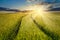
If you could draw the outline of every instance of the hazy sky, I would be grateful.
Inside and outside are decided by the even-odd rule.
[[[41,2],[42,1],[51,2],[55,0],[0,0],[0,7],[4,7],[11,8],[19,8],[24,7],[24,6],[33,4],[35,2]],[[55,1],[58,2],[60,2],[60,0]]]

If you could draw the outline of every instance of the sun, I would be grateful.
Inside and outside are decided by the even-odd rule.
[[[29,13],[34,15],[34,17],[39,16],[45,16],[43,15],[47,12],[44,10],[47,10],[46,6],[47,7],[46,5],[33,5],[31,6],[27,6],[26,10],[33,10]]]
[[[29,7],[30,10],[34,10],[31,12],[35,15],[33,16],[38,16],[36,15],[41,16],[42,16],[46,13],[47,7],[46,9],[46,5],[36,5]]]
[[[27,6],[29,7],[25,9],[28,10],[33,10],[33,12],[37,13],[35,14],[40,14],[40,15],[46,12],[45,10],[47,10],[46,5],[34,5],[32,6]]]
[[[40,5],[41,6],[37,6],[34,8],[34,12],[39,15],[42,15],[45,11],[45,10],[44,6]]]

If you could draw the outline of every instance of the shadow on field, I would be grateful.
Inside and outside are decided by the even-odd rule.
[[[52,40],[60,40],[58,35],[53,33],[54,32],[51,32],[46,29],[44,29],[44,27],[37,23],[35,19],[33,19],[32,15],[31,18],[33,21],[41,31],[43,31],[47,36],[52,38]]]

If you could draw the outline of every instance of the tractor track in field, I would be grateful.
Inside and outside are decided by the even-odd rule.
[[[59,36],[51,32],[44,29],[43,26],[42,26],[36,22],[36,21],[32,16],[31,14],[31,18],[32,20],[40,30],[44,32],[47,36],[52,38],[52,40],[59,40]]]
[[[14,36],[15,39],[19,31],[21,26],[22,20],[25,16],[28,16],[26,15],[24,16],[22,16],[21,19],[20,18],[16,26],[17,28],[15,30],[15,36],[14,34],[15,38]]]
[[[17,21],[17,22],[14,29],[13,30],[10,34],[9,36],[8,34],[8,38],[5,40],[14,40],[16,37],[20,29],[22,21],[23,18],[27,16],[27,15],[23,16]],[[51,32],[44,29],[43,26],[42,26],[36,22],[36,21],[32,16],[31,14],[31,17],[30,17],[34,23],[34,25],[35,23],[37,27],[49,37],[53,38],[51,39],[54,40],[60,40],[58,39],[59,37],[58,36]],[[12,39],[12,37],[13,37],[13,38]]]
[[[15,27],[10,34],[10,36],[9,34],[7,39],[3,39],[5,40],[14,40],[16,37],[20,29],[20,28],[22,21],[23,17],[27,16],[25,15],[26,16],[22,16],[18,21],[15,26]]]

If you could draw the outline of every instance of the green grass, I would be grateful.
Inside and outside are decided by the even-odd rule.
[[[60,11],[59,13],[57,12],[58,13],[51,12],[44,14],[41,16],[42,15],[38,16],[38,14],[35,18],[33,17],[34,15],[33,13],[32,15],[27,13],[29,13],[28,11],[25,15],[25,13],[20,13],[22,12],[18,13],[14,13],[13,14],[11,13],[5,13],[7,14],[2,13],[4,14],[0,13],[0,40],[60,40],[60,13],[59,15]]]
[[[38,27],[39,29],[43,31],[43,32],[49,36],[54,40],[60,40],[60,12],[48,12],[50,13],[46,13],[41,16],[43,17],[39,16],[37,16],[36,15],[35,20],[39,26]]]
[[[5,14],[0,14],[0,40],[9,40],[13,39],[15,35],[13,35],[17,33],[13,33],[16,31],[18,23],[20,22],[18,21],[21,21],[22,16],[25,16],[25,14],[20,13],[12,14],[9,13]],[[20,25],[20,24],[19,23],[19,25]]]

